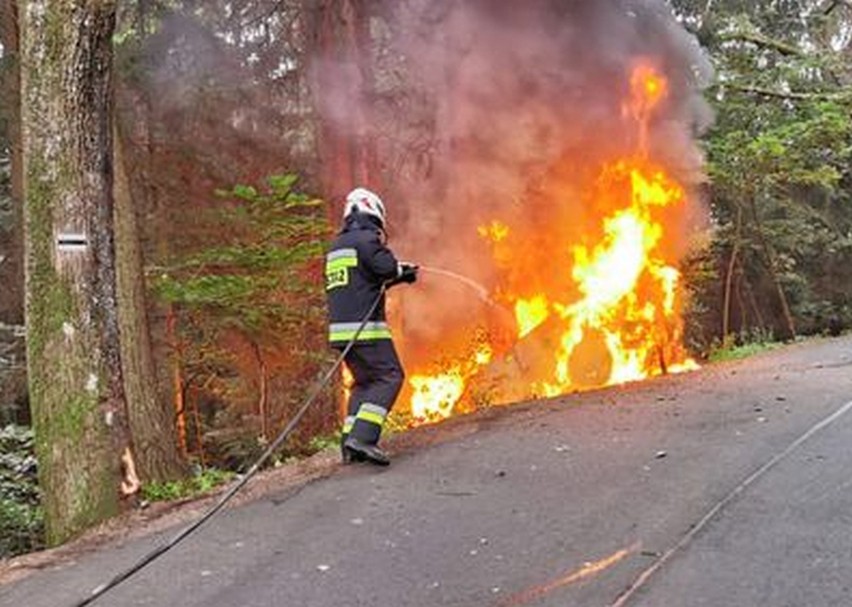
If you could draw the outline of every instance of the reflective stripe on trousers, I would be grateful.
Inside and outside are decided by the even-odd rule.
[[[388,413],[388,411],[380,406],[369,403],[363,403],[360,407],[355,417],[356,419],[356,423],[360,420],[365,422],[374,424],[381,428]]]
[[[351,434],[360,440],[369,444],[376,444],[380,437],[383,425],[388,413],[385,409],[377,405],[364,402],[359,408],[352,426]]]
[[[390,339],[357,342],[347,354],[345,363],[353,378],[344,427],[354,437],[367,444],[376,444],[379,440],[384,422],[400,391],[404,380],[404,373],[393,343]]]
[[[344,438],[350,434],[358,423],[361,427],[358,434],[371,436],[380,434],[385,420],[389,412],[382,407],[369,403],[363,403],[355,416],[347,416],[344,422],[342,430]]]
[[[382,339],[391,339],[392,336],[387,322],[381,321],[372,321],[364,324],[363,328],[359,334],[356,341],[372,341]],[[348,342],[355,338],[356,334],[361,326],[360,322],[352,323],[331,323],[329,327],[329,341],[334,342]]]

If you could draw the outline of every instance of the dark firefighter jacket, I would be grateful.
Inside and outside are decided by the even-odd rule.
[[[387,246],[383,244],[382,233],[369,217],[355,213],[347,219],[342,230],[333,243],[326,257],[325,275],[329,314],[329,342],[334,346],[343,346],[354,337],[362,321],[379,295],[383,282],[398,278],[400,270],[397,259]],[[358,342],[392,338],[386,321],[384,295],[358,337]]]

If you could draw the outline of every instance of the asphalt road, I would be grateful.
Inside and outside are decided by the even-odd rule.
[[[852,605],[852,371],[852,337],[796,345],[740,362],[713,366],[688,375],[504,409],[415,432],[393,443],[394,464],[386,470],[360,466],[342,468],[330,477],[276,493],[228,511],[151,566],[95,603],[104,606],[213,607],[470,606],[815,607]],[[72,603],[175,531],[103,548],[67,568],[41,572],[0,589],[0,606],[61,607]]]

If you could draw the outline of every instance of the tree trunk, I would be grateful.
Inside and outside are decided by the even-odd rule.
[[[5,61],[10,68],[3,75],[0,85],[0,100],[8,127],[7,135],[10,141],[11,163],[11,192],[12,210],[10,222],[0,244],[2,257],[0,264],[0,282],[3,286],[0,296],[0,322],[12,325],[22,325],[24,318],[24,261],[23,224],[23,166],[20,121],[20,78],[18,9],[16,0],[0,0],[0,42],[4,47]]]
[[[743,274],[743,278],[746,290],[747,296],[761,334],[764,334],[766,329],[765,323],[753,289],[749,280],[745,273],[745,267],[742,268]]]
[[[322,0],[314,7],[309,20],[315,65],[311,68],[311,86],[317,115],[321,186],[327,199],[333,202],[341,200],[349,190],[358,185],[379,188],[374,145],[369,129],[369,96],[372,89],[372,78],[368,13],[365,0]],[[333,220],[337,222],[339,207],[332,203],[329,208]]]
[[[157,381],[147,318],[143,263],[137,227],[136,210],[130,190],[125,161],[124,142],[120,129],[116,128],[114,143],[115,189],[115,220],[117,281],[121,329],[122,363],[130,429],[136,449],[138,468],[143,481],[165,481],[177,479],[185,472],[177,445],[177,434],[170,407],[164,407],[162,400],[158,398]]]
[[[258,384],[259,388],[258,403],[258,413],[260,420],[260,433],[262,441],[265,443],[269,439],[268,424],[268,379],[267,366],[260,346],[256,343],[252,341],[251,346],[258,365]]]
[[[150,259],[165,263],[170,257],[172,225],[168,210],[168,204],[164,204],[153,183],[155,148],[152,110],[148,91],[130,81],[118,81],[117,91],[119,111],[117,115],[118,125],[128,184],[137,222],[137,233],[142,259]],[[185,422],[185,414],[176,414],[171,404],[180,399],[184,389],[173,382],[175,370],[172,364],[174,354],[171,330],[174,319],[170,306],[151,297],[146,303],[148,334],[154,365],[154,376],[158,382],[155,386],[158,401],[169,404],[169,414],[172,426]],[[137,27],[141,27],[147,20],[146,2],[140,2],[137,7]],[[176,446],[179,454],[186,455],[183,430],[177,427],[175,440],[180,441]],[[180,393],[173,391],[180,388]]]
[[[726,271],[725,280],[722,321],[721,342],[725,341],[730,331],[730,319],[732,296],[732,292],[733,276],[737,261],[741,238],[742,220],[742,209],[737,205],[737,226],[732,249]]]
[[[74,3],[28,0],[21,13],[22,117],[24,159],[27,346],[30,395],[48,540],[53,545],[120,511],[122,489],[132,490],[135,478],[122,483],[124,470],[131,473],[132,457],[121,368],[113,232],[113,180],[111,111],[112,37],[115,25],[115,2],[106,0],[82,0]]]
[[[748,312],[742,292],[742,286],[744,278],[744,268],[741,263],[737,263],[737,274],[734,288],[739,312],[739,331],[741,335],[747,331],[749,322],[748,316]]]
[[[774,253],[771,248],[765,237],[754,196],[750,196],[749,200],[752,213],[755,223],[756,233],[760,244],[764,254],[766,267],[779,299],[786,327],[787,335],[787,339],[794,339],[797,334],[795,323],[787,299],[782,286],[778,278]]]
[[[186,457],[188,453],[187,426],[186,417],[186,394],[182,362],[183,356],[182,347],[177,330],[177,316],[171,303],[167,309],[166,332],[170,349],[170,355],[174,417],[177,434],[177,444],[182,455]]]

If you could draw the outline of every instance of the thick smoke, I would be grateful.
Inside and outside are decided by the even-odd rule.
[[[499,274],[486,243],[477,234],[477,227],[496,218],[523,232],[530,239],[541,239],[541,251],[563,256],[551,259],[553,273],[570,271],[569,247],[552,240],[552,222],[563,222],[557,237],[583,237],[589,203],[582,193],[604,163],[636,152],[640,143],[634,121],[625,118],[624,105],[630,93],[630,74],[638,59],[648,60],[669,80],[669,94],[648,125],[647,154],[687,187],[701,181],[702,159],[695,137],[709,124],[710,113],[700,94],[712,71],[696,41],[680,26],[663,0],[527,0],[509,3],[497,0],[412,0],[398,4],[394,15],[387,16],[399,33],[390,46],[401,55],[409,96],[428,100],[429,152],[425,168],[394,173],[386,192],[393,230],[391,243],[408,258],[470,276],[490,289],[499,288]],[[419,293],[405,298],[406,354],[413,356],[411,345],[428,345],[432,355],[452,329],[474,326],[473,317],[487,315],[471,289],[426,273]],[[353,115],[343,111],[339,125],[362,124],[352,91],[340,90]],[[516,265],[549,263],[545,255],[521,261]],[[685,248],[686,236],[680,235],[675,247]],[[401,155],[400,150],[384,149],[384,155]]]

